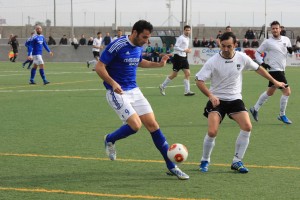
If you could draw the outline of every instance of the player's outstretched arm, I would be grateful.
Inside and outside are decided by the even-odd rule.
[[[139,64],[138,66],[142,68],[154,68],[163,67],[165,66],[168,59],[170,58],[171,54],[167,54],[163,56],[160,62],[154,62],[143,59]]]

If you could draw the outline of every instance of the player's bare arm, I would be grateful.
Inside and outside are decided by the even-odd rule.
[[[165,66],[168,59],[170,58],[171,54],[167,54],[163,56],[160,62],[154,62],[143,59],[139,64],[138,66],[142,68],[154,68],[163,67]]]
[[[100,61],[96,64],[95,70],[97,74],[98,74],[101,79],[107,83],[112,86],[114,92],[119,93],[117,94],[122,94],[123,92],[123,91],[120,85],[113,79],[111,77],[108,73],[106,69],[106,65]]]
[[[213,106],[214,107],[218,106],[220,103],[219,98],[213,95],[209,90],[206,85],[204,81],[200,80],[196,80],[196,84],[197,86],[203,94],[207,96],[211,102]]]

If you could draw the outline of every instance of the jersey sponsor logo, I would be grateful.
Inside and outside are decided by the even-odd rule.
[[[232,63],[234,61],[230,60],[232,61],[225,61],[225,63]]]
[[[126,58],[122,61],[125,63],[128,63],[128,65],[133,66],[135,66],[139,64],[139,62],[140,58]]]

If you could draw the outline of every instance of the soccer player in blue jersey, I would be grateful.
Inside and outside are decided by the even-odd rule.
[[[44,83],[44,85],[51,83],[46,79],[44,71],[44,62],[42,58],[42,52],[44,47],[48,52],[49,52],[52,57],[53,55],[53,54],[50,50],[47,44],[46,40],[42,34],[42,27],[40,26],[36,26],[36,35],[33,36],[29,46],[28,57],[28,59],[33,59],[33,67],[31,70],[31,75],[29,84],[36,84],[36,82],[34,80],[37,68],[38,67],[39,67],[39,71]]]
[[[30,37],[26,40],[25,45],[26,48],[27,46],[27,52],[28,52],[30,47],[29,47],[33,36],[34,34],[34,32],[32,32]],[[30,69],[31,65],[32,65],[33,61],[32,59],[28,59],[23,63],[22,64],[23,69],[28,62],[29,64],[27,68],[28,69]]]
[[[97,64],[95,70],[99,76],[104,81],[104,85],[107,90],[106,97],[109,104],[115,111],[120,118],[125,124],[110,134],[105,135],[104,140],[106,153],[111,160],[116,160],[116,155],[115,142],[136,133],[140,129],[143,124],[150,133],[156,147],[162,155],[166,163],[168,170],[167,175],[176,175],[179,179],[184,180],[189,179],[189,176],[183,172],[167,157],[168,143],[156,120],[151,106],[148,101],[143,95],[136,82],[136,77],[137,67],[148,68],[164,67],[170,55],[163,56],[160,62],[153,62],[142,59],[143,45],[147,43],[153,30],[153,26],[148,22],[144,20],[139,20],[134,25],[132,29],[131,35],[118,38],[108,45],[101,55],[100,60]]]

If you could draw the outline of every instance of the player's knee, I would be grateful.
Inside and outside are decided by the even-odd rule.
[[[208,134],[208,136],[213,138],[217,136],[217,130],[209,130],[207,134]]]
[[[128,125],[132,128],[131,129],[137,132],[140,128],[141,130],[142,124],[140,123],[132,123]]]
[[[252,128],[252,124],[250,122],[249,124],[245,124],[243,128],[241,129],[247,132],[251,132]]]
[[[149,122],[145,124],[144,124],[147,129],[150,133],[156,131],[159,127],[158,123],[156,121],[153,121]]]
[[[132,128],[131,129],[137,132],[142,126],[142,124],[140,120],[139,119],[137,120],[129,120],[127,121],[128,125]]]

